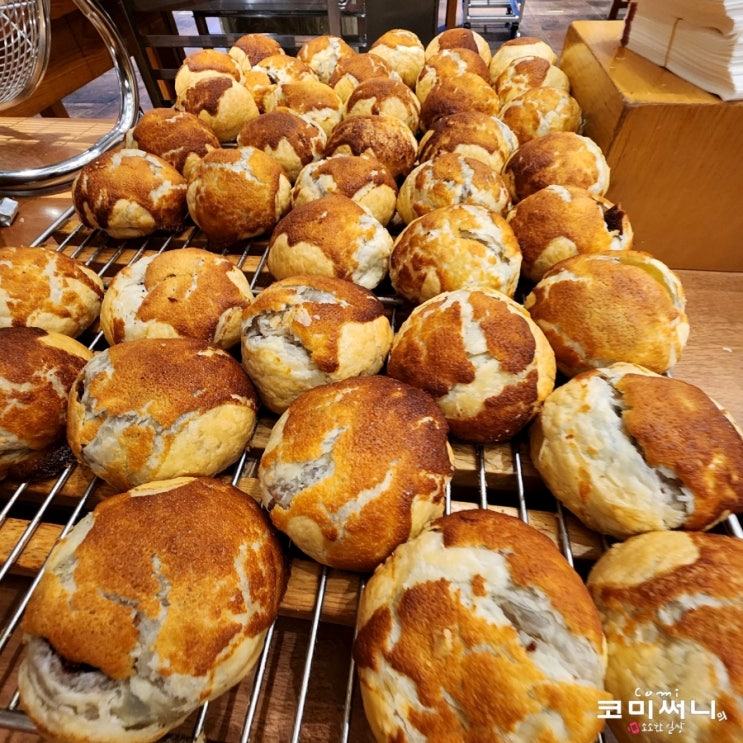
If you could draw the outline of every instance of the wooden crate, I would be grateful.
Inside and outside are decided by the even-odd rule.
[[[571,80],[573,95],[582,107],[585,120],[584,134],[595,140],[603,150],[612,169],[612,181],[607,197],[623,206],[634,226],[637,249],[645,250],[674,268],[743,271],[743,209],[738,205],[743,188],[743,101],[726,103],[620,45],[624,21],[577,21],[569,26],[559,64]]]

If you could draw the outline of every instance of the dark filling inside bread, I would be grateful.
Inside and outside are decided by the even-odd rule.
[[[617,205],[613,205],[604,212],[604,219],[607,229],[611,233],[616,233],[619,235],[623,234],[623,221],[626,213]]]

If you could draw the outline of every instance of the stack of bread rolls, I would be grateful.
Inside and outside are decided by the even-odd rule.
[[[226,52],[206,50],[189,55],[176,75],[177,106],[145,113],[121,149],[84,168],[73,185],[73,201],[83,224],[123,241],[196,223],[207,243],[136,260],[101,287],[81,265],[68,267],[92,311],[75,327],[86,328],[98,317],[109,348],[92,354],[69,387],[66,435],[75,457],[118,492],[62,545],[27,614],[29,646],[20,699],[42,731],[61,740],[78,740],[79,709],[91,702],[62,673],[67,663],[94,665],[104,686],[130,695],[143,672],[158,691],[136,701],[147,708],[138,719],[114,716],[108,692],[82,727],[86,740],[107,740],[120,725],[142,731],[131,740],[156,740],[198,704],[248,673],[264,629],[276,614],[284,585],[275,532],[282,531],[309,557],[328,566],[374,574],[362,596],[356,650],[365,709],[377,740],[592,741],[601,728],[597,704],[627,691],[627,680],[605,682],[606,646],[600,617],[610,622],[609,669],[626,630],[603,585],[612,574],[596,573],[593,594],[601,597],[601,616],[577,574],[530,526],[483,511],[443,517],[444,496],[453,472],[451,441],[488,445],[526,437],[534,464],[554,496],[590,527],[619,540],[666,530],[704,531],[743,508],[743,435],[733,420],[704,391],[668,377],[689,336],[683,287],[674,272],[647,252],[634,251],[631,218],[606,197],[612,173],[598,145],[581,133],[582,115],[553,49],[536,37],[518,37],[493,49],[478,33],[462,28],[441,32],[426,46],[411,32],[394,28],[359,53],[338,36],[320,36],[291,57],[264,36],[248,33]],[[259,548],[265,603],[241,608],[241,622],[259,613],[258,632],[228,645],[244,664],[210,656],[201,675],[174,656],[189,692],[175,705],[148,655],[168,630],[165,594],[182,590],[160,549],[165,536],[149,534],[140,512],[157,513],[172,496],[213,509],[217,478],[248,446],[261,405],[273,426],[259,467],[256,510],[233,488],[224,493],[262,536],[228,534],[235,555]],[[89,653],[92,635],[73,642],[83,610],[65,612],[63,628],[53,631],[50,618],[73,584],[87,594],[106,584],[115,614],[128,601],[146,607],[147,620],[117,620],[113,631],[141,635],[135,661]],[[130,591],[124,576],[98,575],[92,567],[119,510],[144,543],[154,542],[150,586]],[[229,258],[253,238],[266,242],[266,269],[252,286]],[[396,294],[395,325],[377,292]],[[20,284],[0,263],[0,291]],[[205,613],[223,600],[204,589]],[[240,583],[242,575],[232,562],[222,578]],[[200,561],[210,546],[183,543]],[[23,305],[16,304],[25,319],[46,314]],[[209,524],[208,538],[234,527]]]

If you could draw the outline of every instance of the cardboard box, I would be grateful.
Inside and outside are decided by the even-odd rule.
[[[577,21],[569,26],[559,64],[571,80],[572,93],[581,106],[585,120],[584,134],[595,140],[603,151],[612,170],[608,198],[625,208],[635,231],[635,249],[647,251],[674,268],[743,271],[743,101],[727,103],[621,46],[624,21]]]

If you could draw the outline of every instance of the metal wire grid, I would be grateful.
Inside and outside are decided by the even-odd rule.
[[[308,618],[307,642],[293,715],[291,743],[299,743],[307,710],[309,686],[317,663],[315,653],[332,569],[320,565]],[[86,265],[100,264],[100,276],[108,275],[125,252],[130,264],[153,249],[148,239],[133,250],[127,245],[120,245],[111,251],[105,240],[95,248],[96,235],[78,226],[56,248],[78,259],[86,252]],[[267,634],[264,647],[253,673],[248,702],[237,740],[241,743],[257,740],[255,726],[259,706],[267,703],[264,698],[269,661],[275,642],[275,623]],[[0,585],[7,576],[70,478],[77,465],[70,464],[59,475],[29,521],[0,570]],[[355,683],[355,664],[349,653],[344,692],[344,702],[336,740],[342,743],[352,741],[352,719],[360,706]],[[530,505],[521,451],[524,442],[517,439],[511,445],[512,470],[515,476],[515,513],[528,524],[534,511]],[[479,444],[474,447],[476,485],[472,507],[486,508],[503,506],[502,500],[488,484],[485,448]],[[43,572],[42,566],[9,616],[0,634],[0,657],[4,654],[17,631],[25,608]],[[0,709],[0,728],[33,733],[36,729],[20,708],[17,689],[5,709]],[[569,564],[576,566],[568,519],[559,502],[553,501],[558,545]],[[100,481],[92,477],[61,527],[58,540],[67,534],[87,510]],[[261,453],[247,449],[232,469],[230,480],[236,486],[255,474]],[[260,292],[259,281],[264,272],[267,248],[256,254],[252,243],[247,243],[236,264],[244,268],[250,258],[257,261],[252,269],[251,289]],[[212,703],[206,703],[199,709],[189,735],[170,735],[165,740],[203,742],[208,718]],[[0,528],[4,525],[14,505],[22,501],[30,483],[18,484],[0,513]],[[59,220],[33,242],[33,246],[44,245],[57,230],[71,220],[74,211],[71,207]],[[737,517],[731,515],[723,525],[728,534],[743,539],[743,529]],[[379,297],[390,307],[393,329],[398,323],[397,308],[399,304],[395,297]],[[446,494],[445,512],[450,514],[454,502],[450,486]],[[168,249],[175,238],[171,236],[155,246],[156,252]],[[102,341],[102,332],[96,332],[89,344],[90,349],[96,349]],[[357,605],[364,585],[364,579],[360,577],[355,596]],[[595,743],[605,743],[604,735],[599,735]],[[606,550],[608,543],[602,537],[601,548]],[[76,244],[81,233],[85,237]]]
[[[41,75],[46,64],[45,14],[42,0],[0,0],[0,36],[2,40],[2,48],[0,54],[0,108],[21,98],[34,88]]]

